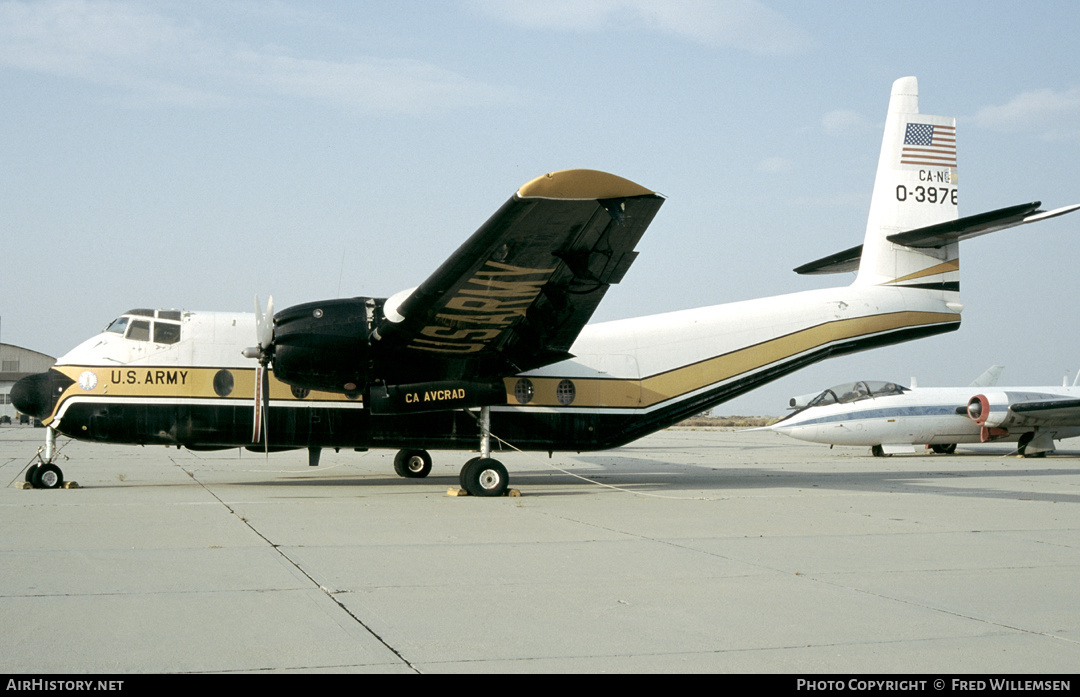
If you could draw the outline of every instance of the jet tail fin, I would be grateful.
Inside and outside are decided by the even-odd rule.
[[[969,387],[986,387],[995,386],[1004,367],[1001,365],[993,365],[973,381],[970,383]]]

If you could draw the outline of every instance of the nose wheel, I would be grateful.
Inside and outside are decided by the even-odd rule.
[[[424,478],[429,474],[432,468],[432,458],[426,450],[401,450],[396,455],[394,461],[394,469],[399,476],[407,478]]]
[[[26,477],[26,481],[30,483],[33,488],[42,489],[54,489],[61,488],[64,483],[62,470],[54,464],[49,463],[39,465],[35,465],[28,469]]]
[[[64,480],[62,470],[52,462],[55,455],[55,431],[51,426],[46,429],[46,443],[44,448],[38,451],[39,464],[34,464],[27,469],[25,479],[34,489],[54,489],[61,488],[64,484]]]

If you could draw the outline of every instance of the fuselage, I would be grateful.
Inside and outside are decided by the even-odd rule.
[[[947,292],[875,286],[819,290],[585,326],[572,348],[574,358],[505,378],[505,405],[491,407],[491,433],[513,447],[528,450],[594,450],[622,445],[824,358],[956,329],[960,320]],[[40,387],[41,417],[63,434],[88,440],[211,448],[252,446],[257,362],[240,354],[255,338],[254,314],[162,311],[147,318],[126,313],[128,326],[101,333],[61,357]],[[440,401],[455,398],[454,389],[418,390],[404,397],[433,407],[420,413],[372,414],[367,404],[371,389],[345,394],[296,389],[271,377],[267,423],[270,448],[306,447],[476,449],[478,427],[475,411],[437,408]],[[164,325],[167,343],[155,340],[159,324]],[[153,324],[132,336],[133,323]]]

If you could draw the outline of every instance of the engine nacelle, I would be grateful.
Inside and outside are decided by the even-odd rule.
[[[1007,395],[1003,393],[989,393],[989,396],[985,394],[978,394],[969,399],[967,406],[967,415],[980,426],[980,441],[987,442],[996,440],[1009,436],[1008,428],[1002,428],[1001,424],[1008,418],[1009,412],[1008,408],[1009,400]],[[1004,404],[1004,410],[1000,406]],[[998,405],[996,409],[994,405]]]
[[[299,388],[349,394],[360,393],[365,389],[368,377],[366,373],[370,351],[369,324],[374,301],[368,298],[330,300],[293,306],[277,313],[274,318],[273,355],[273,371],[277,379]]]

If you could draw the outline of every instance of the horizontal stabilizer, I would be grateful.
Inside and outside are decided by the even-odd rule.
[[[861,260],[863,245],[856,246],[803,265],[794,269],[795,273],[802,275],[818,275],[857,271]]]
[[[1037,201],[1004,208],[891,235],[886,238],[891,242],[914,248],[938,248],[953,242],[968,239],[992,232],[1065,214],[1080,209],[1080,203],[1048,211],[1039,210],[1041,203]],[[862,253],[862,244],[798,267],[794,271],[801,275],[824,274],[857,271]]]
[[[1041,203],[1037,201],[1030,203],[1013,206],[908,231],[888,236],[889,241],[911,247],[924,248],[935,248],[944,246],[951,242],[973,237],[1025,223],[1028,216],[1042,212],[1037,209]]]

